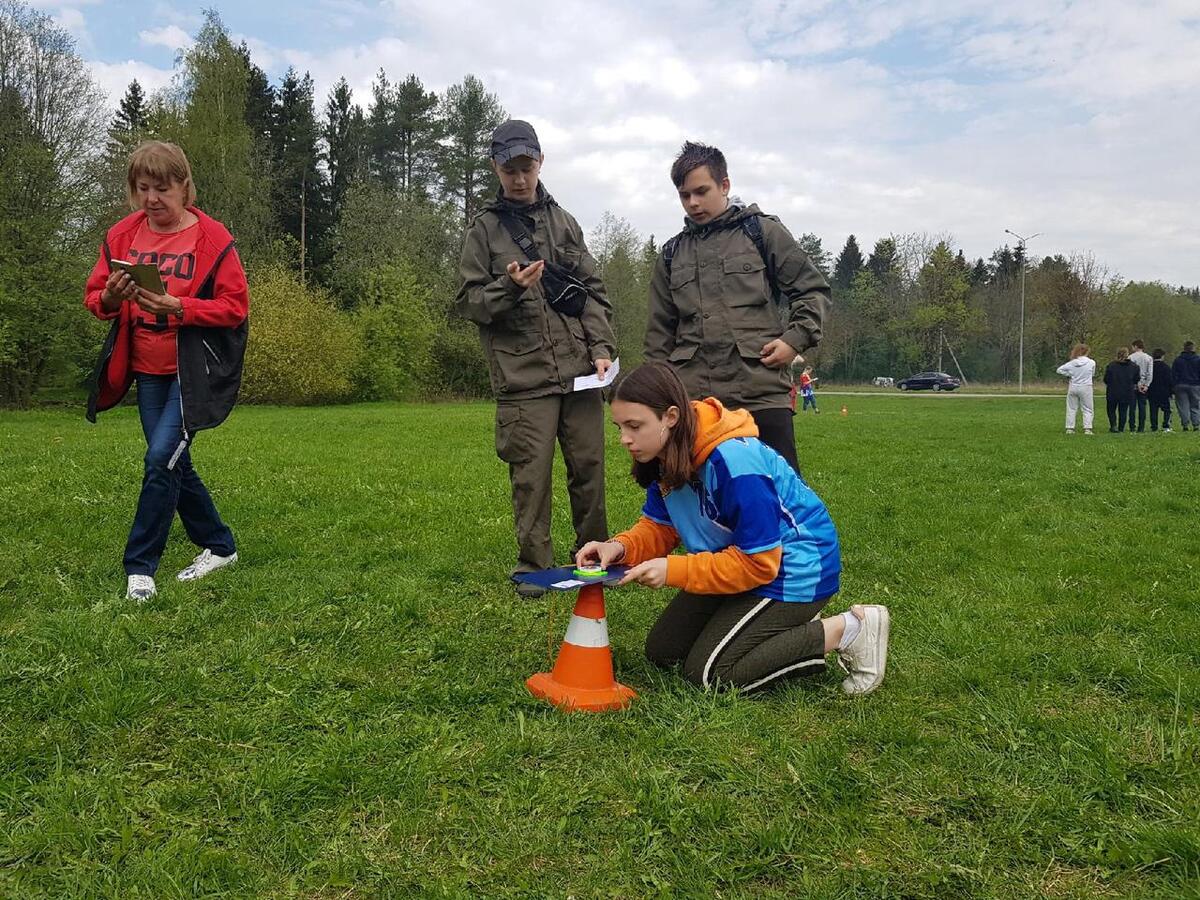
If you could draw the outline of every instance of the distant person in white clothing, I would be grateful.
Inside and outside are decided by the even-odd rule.
[[[1096,367],[1095,361],[1088,356],[1089,346],[1080,342],[1072,349],[1069,360],[1057,369],[1058,374],[1069,377],[1066,413],[1066,434],[1075,434],[1077,414],[1082,407],[1084,434],[1093,435],[1094,405],[1093,383]]]
[[[1130,361],[1138,367],[1139,375],[1134,398],[1134,405],[1130,412],[1130,431],[1144,432],[1148,402],[1148,391],[1153,378],[1153,358],[1145,351],[1143,340],[1135,339],[1131,345],[1133,349],[1129,357]],[[1136,430],[1135,427],[1135,412],[1136,414]]]

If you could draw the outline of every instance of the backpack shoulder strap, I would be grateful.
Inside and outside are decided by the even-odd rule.
[[[742,231],[751,239],[759,253],[767,269],[767,275],[773,298],[777,304],[782,301],[773,259],[767,248],[760,220],[760,215],[751,215],[742,220]]]
[[[669,281],[671,276],[673,260],[679,241],[682,236],[683,231],[667,240],[663,245],[662,252],[666,272]]]
[[[502,212],[497,212],[498,217],[514,241],[530,262],[542,259],[532,238],[515,215]]]

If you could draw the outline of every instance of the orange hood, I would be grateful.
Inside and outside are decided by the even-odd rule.
[[[718,399],[709,397],[703,400],[692,401],[692,407],[697,417],[696,435],[692,450],[692,466],[697,470],[721,442],[738,437],[757,437],[759,433],[758,429],[750,413],[745,410],[730,410],[725,408]]]

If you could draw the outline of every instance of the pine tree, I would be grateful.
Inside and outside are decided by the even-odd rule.
[[[330,215],[335,224],[340,217],[347,193],[353,184],[365,177],[366,159],[366,125],[361,107],[353,103],[352,90],[343,76],[330,92],[327,100],[323,127],[329,182]]]
[[[372,86],[372,101],[367,110],[368,169],[371,176],[387,189],[395,192],[399,185],[399,139],[395,129],[395,90],[381,67]]]
[[[411,74],[394,90],[392,101],[393,129],[399,141],[398,188],[411,198],[427,196],[436,171],[436,158],[438,143],[437,94],[431,91],[427,92],[417,75]]]
[[[800,247],[806,254],[810,260],[828,281],[829,275],[829,253],[823,249],[821,238],[812,233],[803,233],[797,242]]]
[[[896,242],[892,237],[880,239],[876,242],[866,265],[881,285],[886,284],[895,277],[897,262],[897,247]]]
[[[863,270],[865,263],[855,236],[851,233],[836,260],[831,284],[835,296],[849,291],[859,271]]]
[[[492,183],[486,158],[492,132],[504,121],[506,114],[495,95],[488,92],[482,82],[473,75],[467,75],[462,82],[448,88],[439,105],[440,117],[444,128],[445,140],[439,166],[443,191],[462,211],[464,224],[469,224],[491,190]]]
[[[148,113],[145,95],[139,82],[135,78],[129,85],[109,126],[109,152],[126,152],[143,139],[146,134]]]
[[[297,240],[299,248],[299,265],[301,280],[305,281],[310,267],[320,265],[325,261],[329,224],[326,174],[321,166],[312,77],[306,72],[302,79],[290,66],[280,84],[275,112],[276,130],[273,150],[277,168],[275,205],[277,222],[281,230]]]
[[[271,148],[274,139],[276,95],[264,71],[252,61],[247,43],[242,42],[237,49],[245,64],[247,73],[247,79],[245,109],[245,120],[260,148]]]

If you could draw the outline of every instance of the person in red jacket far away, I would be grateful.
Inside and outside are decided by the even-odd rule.
[[[109,229],[85,288],[85,305],[95,316],[112,324],[91,380],[87,418],[118,404],[135,381],[140,422],[146,441],[142,485],[124,554],[128,598],[140,603],[156,595],[155,574],[177,511],[189,537],[202,551],[177,577],[182,581],[197,580],[238,559],[232,532],[220,517],[207,488],[191,463],[190,447],[198,431],[221,424],[236,403],[246,342],[249,299],[246,278],[228,229],[195,207],[196,193],[185,152],[173,144],[149,140],[133,150],[127,169],[127,191],[133,213]],[[136,284],[131,274],[112,264],[117,261],[156,267],[165,291],[158,294]]]

